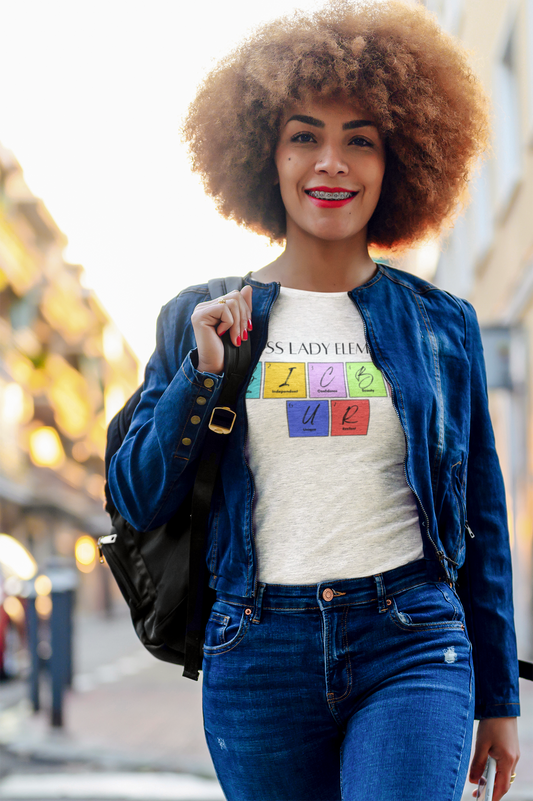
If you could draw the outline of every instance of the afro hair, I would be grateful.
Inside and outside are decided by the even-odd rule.
[[[344,0],[333,0],[312,15],[298,12],[260,27],[204,79],[184,121],[183,133],[191,154],[193,170],[201,176],[207,194],[213,197],[221,214],[281,243],[286,234],[286,216],[278,185],[274,181],[274,156],[281,118],[288,105],[307,98],[354,100],[374,117],[386,147],[386,168],[380,199],[368,226],[368,244],[382,252],[400,250],[436,234],[456,210],[458,202],[465,197],[470,173],[478,157],[486,149],[489,137],[489,108],[486,94],[470,66],[467,53],[461,44],[442,30],[435,17],[422,6],[398,0],[348,2]]]

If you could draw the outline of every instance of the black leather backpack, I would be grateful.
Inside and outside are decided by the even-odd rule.
[[[101,562],[107,562],[130,609],[133,624],[138,637],[149,652],[159,659],[184,666],[183,676],[197,680],[201,668],[204,631],[215,594],[209,586],[205,555],[205,538],[212,494],[223,450],[236,418],[235,407],[238,394],[249,368],[251,354],[250,339],[243,341],[239,349],[232,345],[228,334],[224,334],[224,382],[220,398],[209,425],[193,489],[176,513],[168,522],[151,531],[137,532],[114,507],[106,481],[106,510],[111,516],[112,525],[110,534],[100,537],[98,543]],[[141,385],[108,426],[105,460],[106,478],[111,458],[119,448],[126,435],[142,392]],[[209,281],[209,290],[212,298],[243,287],[243,278],[237,277]]]

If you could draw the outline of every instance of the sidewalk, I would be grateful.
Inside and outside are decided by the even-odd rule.
[[[47,682],[43,681],[42,711],[33,715],[25,698],[6,710],[2,695],[15,690],[7,685],[0,690],[0,744],[11,754],[57,763],[79,763],[109,770],[159,770],[185,772],[211,778],[215,776],[203,733],[201,705],[201,683],[182,678],[182,668],[155,660],[138,642],[125,608],[114,618],[79,617],[76,622],[75,672],[73,689],[66,694],[63,729],[51,729],[49,723],[49,703]]]

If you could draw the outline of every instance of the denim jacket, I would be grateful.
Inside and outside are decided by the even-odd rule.
[[[392,387],[392,399],[406,437],[405,478],[416,499],[427,567],[432,580],[454,584],[465,609],[467,629],[473,648],[476,683],[476,718],[518,716],[518,669],[513,614],[511,562],[504,488],[489,415],[484,360],[479,328],[472,305],[408,273],[377,264],[377,273],[367,282],[348,293],[361,314],[372,359]],[[108,480],[115,507],[137,529],[145,532],[169,520],[191,488],[206,429],[220,392],[224,376],[199,372],[191,316],[194,306],[209,298],[206,284],[187,288],[163,308],[158,320],[156,349],[146,368],[144,390],[126,438],[110,464]],[[253,528],[254,480],[245,457],[247,424],[244,386],[237,405],[237,420],[226,447],[210,513],[207,553],[211,587],[254,600],[258,587]],[[266,344],[270,310],[279,295],[278,283],[263,284],[247,276],[245,281],[253,287],[252,359],[250,377]]]

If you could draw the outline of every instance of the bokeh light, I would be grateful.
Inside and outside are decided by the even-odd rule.
[[[65,455],[61,441],[56,430],[51,427],[43,426],[36,429],[30,433],[29,441],[30,449],[30,456],[34,464],[38,466],[53,467],[59,467],[64,461]]]
[[[25,617],[24,607],[20,600],[14,596],[8,596],[4,599],[3,606],[6,613],[13,622],[20,625],[24,623]]]
[[[46,596],[50,594],[52,590],[52,583],[49,577],[45,574],[41,574],[35,579],[34,586],[36,592],[38,596]]]
[[[0,565],[5,576],[12,576],[24,580],[28,580],[34,577],[38,569],[36,563],[29,551],[17,540],[12,536],[5,534],[0,534]]]
[[[94,569],[96,562],[96,544],[93,538],[88,535],[83,535],[77,539],[75,546],[75,554],[77,566],[80,571],[86,573],[90,572]]]
[[[47,619],[50,617],[52,610],[52,599],[48,594],[43,596],[38,596],[35,600],[35,608],[39,616],[43,619]]]

